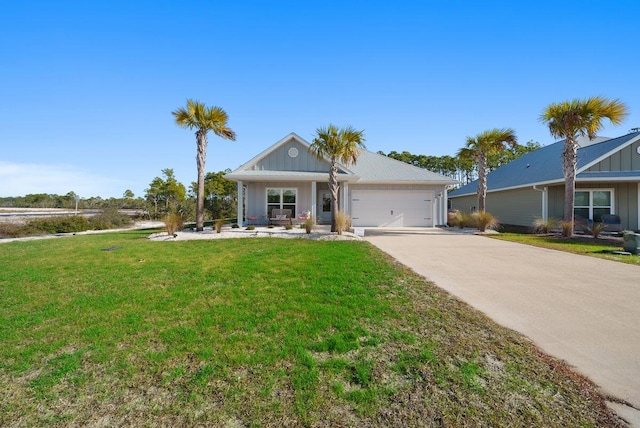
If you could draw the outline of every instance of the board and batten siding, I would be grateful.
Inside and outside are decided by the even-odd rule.
[[[586,170],[587,172],[614,171],[640,171],[640,155],[637,150],[640,146],[640,140],[614,153]]]
[[[531,226],[535,218],[542,217],[542,192],[530,188],[526,188],[487,193],[486,202],[486,211],[495,216],[499,223],[504,224],[524,226]],[[476,194],[462,197],[451,198],[452,208],[467,213],[476,208],[478,203]]]
[[[613,189],[614,206],[613,207],[614,213],[620,217],[621,223],[623,229],[634,230],[640,229],[638,214],[639,204],[638,199],[640,191],[638,183],[633,182],[615,183],[577,183],[576,188],[577,191],[583,189],[587,190],[592,189]],[[562,219],[564,215],[564,185],[550,186],[548,199],[549,203],[549,218],[555,218]]]
[[[275,182],[260,182],[248,183],[247,187],[246,216],[265,216],[267,212],[266,189],[270,188],[277,188],[275,189],[290,188],[297,189],[297,212],[292,214],[297,215],[305,211],[311,210],[311,182],[298,182],[279,181]]]
[[[305,147],[294,139],[291,139],[266,156],[266,157],[258,161],[252,169],[256,170],[281,171],[316,172],[329,172],[329,165],[326,161],[320,160]],[[297,156],[292,158],[289,154],[289,150],[293,148],[297,149]]]
[[[476,194],[472,195],[457,197],[449,199],[451,204],[451,210],[457,210],[464,213],[469,213],[476,209],[478,200]]]

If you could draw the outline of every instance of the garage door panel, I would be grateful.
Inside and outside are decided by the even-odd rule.
[[[424,226],[433,226],[432,214],[433,210],[433,192],[397,191],[361,191],[353,190],[351,203],[352,221],[353,226],[376,226],[399,227]]]

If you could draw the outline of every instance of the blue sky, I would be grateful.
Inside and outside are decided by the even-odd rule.
[[[235,143],[210,135],[206,171],[233,169],[293,131],[310,141],[316,128],[331,123],[364,129],[369,151],[402,151],[430,155],[454,155],[467,138],[494,127],[513,127],[522,143],[533,140],[546,145],[554,141],[537,117],[550,102],[600,95],[623,100],[630,108],[630,116],[620,127],[607,126],[601,135],[618,136],[640,125],[640,64],[637,2],[555,1],[505,2],[447,1],[228,1],[25,1],[3,3],[0,21],[0,196],[75,192],[82,196],[120,197],[129,188],[139,197],[163,168],[173,168],[178,179],[186,185],[196,180],[196,146],[194,132],[177,127],[170,113],[191,98],[226,109],[230,126],[238,135]]]

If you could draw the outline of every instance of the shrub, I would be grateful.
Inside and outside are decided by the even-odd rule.
[[[233,223],[231,227],[234,229],[240,228],[239,227],[239,225],[237,223]]]
[[[337,231],[338,235],[342,235],[342,232],[349,229],[351,226],[351,217],[347,215],[344,211],[338,211],[336,214],[336,223]]]
[[[216,233],[221,233],[222,226],[224,225],[224,219],[217,219],[214,224],[214,226]]]
[[[554,218],[550,218],[545,220],[540,217],[534,219],[532,225],[535,233],[541,233],[546,234],[550,233],[552,229],[558,226],[559,220]]]
[[[496,218],[492,214],[485,211],[479,211],[472,214],[472,218],[480,232],[484,232],[488,229],[494,229],[498,227],[498,222]]]
[[[181,214],[177,213],[171,213],[164,217],[163,221],[165,224],[168,235],[174,235],[176,231],[181,230],[184,224],[184,220]]]
[[[253,225],[248,225],[245,230],[255,230],[255,226]]]
[[[86,218],[91,229],[100,230],[118,228],[129,226],[132,222],[129,216],[122,214],[115,208],[109,208],[96,215]]]
[[[286,230],[292,230],[293,226],[292,224],[286,224],[285,227]]]
[[[561,221],[560,226],[561,224],[562,231],[562,235],[566,237],[572,236],[573,232],[573,226],[572,222],[568,221]]]
[[[25,236],[24,226],[19,224],[11,223],[0,223],[0,238],[15,238]]]
[[[458,213],[459,215],[459,210],[449,210],[447,214],[447,225],[450,226],[457,226],[457,224],[455,224],[455,217]]]
[[[26,225],[25,229],[28,235],[30,235],[64,233],[71,233],[89,230],[89,224],[87,220],[84,216],[79,215],[77,216],[57,216],[34,219],[30,220]]]
[[[594,223],[592,226],[587,228],[587,232],[593,236],[593,238],[598,238],[601,232],[605,230],[606,226],[605,224],[601,223]]]
[[[306,234],[310,234],[315,224],[314,218],[310,217],[306,219],[305,220],[301,227],[305,228]]]
[[[451,225],[459,228],[464,229],[465,227],[469,227],[474,225],[474,220],[471,214],[467,213],[463,213],[457,210],[451,217],[450,221]]]

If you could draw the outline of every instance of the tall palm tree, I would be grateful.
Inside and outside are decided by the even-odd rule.
[[[573,234],[574,218],[574,200],[578,142],[577,137],[586,135],[590,139],[594,139],[597,132],[604,128],[602,123],[605,118],[615,125],[620,124],[628,114],[626,105],[617,99],[613,101],[603,97],[592,97],[584,99],[578,99],[550,104],[540,116],[540,120],[548,125],[551,135],[556,138],[564,138],[563,159],[563,170],[565,181],[565,197],[564,216],[565,222],[570,222],[570,228],[563,228],[567,234]]]
[[[474,137],[467,137],[466,145],[458,151],[457,156],[463,161],[471,161],[477,165],[478,171],[478,184],[477,188],[478,202],[478,212],[485,212],[485,206],[487,187],[488,161],[488,157],[506,150],[508,145],[512,147],[517,146],[517,138],[514,130],[509,128],[499,129],[495,128],[484,132]]]
[[[338,174],[338,163],[348,166],[351,163],[356,163],[360,148],[364,149],[365,145],[364,130],[357,131],[351,126],[339,129],[335,126],[330,124],[326,127],[316,129],[316,135],[309,149],[313,153],[320,159],[329,158],[330,162],[329,181],[329,187],[331,195],[331,232],[337,232],[336,218],[338,210],[338,198],[339,186],[337,174]]]
[[[207,143],[207,132],[212,130],[214,134],[223,138],[235,141],[236,137],[236,133],[227,126],[228,117],[226,112],[221,108],[216,106],[208,108],[201,102],[190,99],[188,99],[186,108],[180,108],[171,113],[175,116],[176,124],[182,127],[190,129],[198,129],[195,133],[197,144],[197,170],[198,174],[197,187],[196,224],[196,231],[202,231],[204,227],[204,201],[205,167]]]

